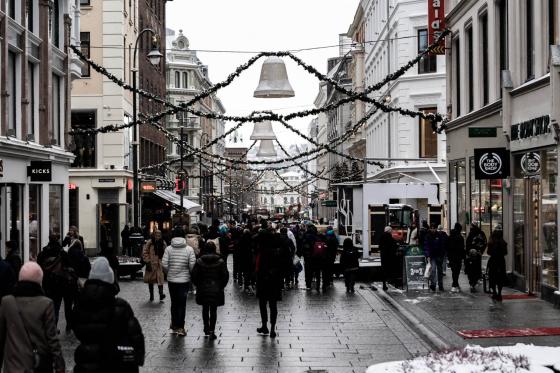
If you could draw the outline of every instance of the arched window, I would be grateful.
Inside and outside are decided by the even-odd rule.
[[[265,206],[267,203],[267,198],[265,197],[263,199],[264,201]]]
[[[271,205],[274,206],[274,199],[275,198],[271,197],[270,202]]]
[[[294,196],[290,197],[290,204],[294,204],[294,197],[292,197]]]
[[[182,84],[183,82],[183,88],[188,88],[188,74],[187,72],[183,72],[182,75],[183,79]]]
[[[175,88],[180,88],[180,73],[181,72],[177,71],[175,73]]]
[[[284,197],[284,204],[287,205],[288,203],[288,197]]]

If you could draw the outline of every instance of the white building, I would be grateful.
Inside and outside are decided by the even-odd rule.
[[[276,214],[284,214],[289,217],[295,212],[303,212],[303,206],[304,200],[302,195],[297,190],[291,191],[288,188],[296,186],[302,183],[303,177],[301,172],[290,171],[281,173],[279,178],[274,171],[267,171],[257,185],[257,190],[262,191],[258,195],[259,203],[258,208],[268,210],[273,217]]]
[[[381,160],[385,168],[369,166],[367,172],[368,182],[416,182],[441,183],[441,202],[445,201],[445,161],[446,155],[445,134],[437,135],[433,133],[430,123],[421,119],[379,111],[368,120],[366,131],[367,157]],[[428,5],[425,0],[408,1],[400,0],[362,0],[358,11],[364,14],[365,61],[364,63],[366,86],[374,85],[418,55],[428,45],[427,16]],[[446,103],[445,56],[429,55],[400,78],[383,87],[381,91],[373,92],[371,96],[391,105],[419,111],[446,113]],[[377,109],[370,104],[366,104],[366,112]],[[406,159],[410,161],[400,161],[391,159]]]

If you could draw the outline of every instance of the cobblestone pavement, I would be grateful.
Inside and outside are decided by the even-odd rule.
[[[202,329],[201,308],[194,301],[194,296],[189,297],[187,307],[187,336],[183,338],[170,335],[168,328],[170,317],[168,297],[163,304],[148,302],[147,286],[140,280],[131,281],[122,279],[120,296],[130,302],[143,328],[146,340],[146,362],[141,372],[288,372],[304,372],[312,370],[331,372],[364,372],[366,367],[374,363],[406,359],[413,355],[426,353],[430,347],[415,334],[370,290],[356,288],[356,294],[346,294],[343,279],[335,280],[335,286],[325,294],[299,289],[284,292],[283,300],[279,305],[278,335],[276,339],[257,335],[256,330],[260,323],[257,299],[242,292],[236,284],[230,281],[226,290],[226,304],[218,310],[217,340],[211,341],[205,337]],[[74,335],[61,333],[61,338],[68,369],[73,368],[73,352],[77,343]],[[62,316],[59,328],[64,331],[64,320]],[[300,276],[300,284],[303,279],[303,272]]]

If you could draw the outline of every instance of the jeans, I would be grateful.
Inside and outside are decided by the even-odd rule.
[[[267,324],[268,319],[267,310],[267,302],[269,305],[270,311],[270,315],[271,331],[274,331],[277,319],[278,312],[277,307],[277,300],[269,300],[265,298],[259,298],[259,305],[261,317],[262,325],[264,328]]]
[[[75,298],[73,294],[58,294],[50,296],[54,304],[55,317],[56,325],[58,324],[60,308],[63,300],[64,300],[64,307],[65,317],[67,325],[66,326],[68,329],[71,328],[71,319],[72,309]]]
[[[214,332],[215,330],[216,323],[217,319],[217,306],[203,305],[202,311],[202,315],[204,326],[204,330],[210,332]]]
[[[431,274],[430,278],[431,286],[435,286],[436,284],[436,280],[437,278],[437,283],[439,287],[443,287],[443,264],[444,258],[442,257],[438,257],[436,258],[432,257],[431,259],[430,257],[431,267]]]
[[[168,285],[171,302],[171,328],[174,329],[184,328],[185,323],[186,309],[186,304],[188,291],[189,287],[189,283],[178,283],[168,282]]]
[[[450,262],[450,266],[452,273],[452,287],[459,287],[458,279],[460,274],[460,272],[462,265],[462,260],[460,259],[455,261]]]

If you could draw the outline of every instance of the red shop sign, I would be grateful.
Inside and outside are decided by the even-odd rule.
[[[430,45],[434,43],[434,42],[445,29],[445,0],[428,0],[428,44]],[[431,53],[438,55],[445,55],[445,40],[441,40],[438,46],[433,49]]]

